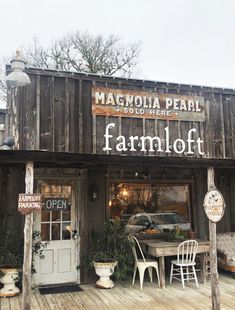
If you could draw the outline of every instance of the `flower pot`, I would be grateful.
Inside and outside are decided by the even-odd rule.
[[[96,282],[96,287],[99,288],[104,288],[106,289],[115,287],[113,282],[110,278],[111,275],[113,274],[115,266],[117,266],[117,261],[114,261],[110,262],[93,262],[95,269],[96,274],[101,278]]]
[[[1,283],[5,285],[4,286],[0,291],[0,297],[9,297],[18,295],[20,292],[19,287],[18,289],[15,285],[15,283],[18,277],[19,270],[15,268],[1,268],[2,273],[4,274],[0,279]]]

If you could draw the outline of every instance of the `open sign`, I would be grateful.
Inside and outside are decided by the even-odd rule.
[[[68,199],[66,198],[45,198],[44,203],[44,208],[47,210],[53,210],[62,211],[67,209],[68,207]]]

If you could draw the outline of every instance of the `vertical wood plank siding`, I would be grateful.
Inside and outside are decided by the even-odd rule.
[[[187,140],[188,129],[196,128],[197,132],[194,136],[196,138],[201,137],[204,141],[204,153],[202,157],[219,159],[234,158],[235,154],[235,91],[177,84],[172,84],[119,79],[82,74],[60,73],[33,69],[29,72],[32,84],[24,89],[20,89],[11,101],[10,112],[10,122],[14,128],[14,135],[18,134],[16,138],[20,149],[44,149],[50,151],[61,151],[104,154],[103,148],[105,141],[104,137],[106,125],[111,122],[115,123],[115,127],[111,130],[113,137],[110,141],[111,150],[108,154],[121,154],[115,149],[117,135],[123,135],[127,140],[130,135],[159,136],[163,142],[165,135],[165,127],[169,127],[171,144],[176,138]],[[206,122],[153,119],[132,118],[117,116],[100,116],[92,115],[92,90],[93,86],[130,90],[187,95],[204,97]],[[186,155],[173,152],[169,154],[161,152],[140,151],[133,152],[127,151],[122,154],[129,155],[183,157]],[[193,157],[200,157],[197,150]],[[16,117],[16,110],[19,115]]]
[[[53,140],[52,136],[53,132],[52,127],[53,129],[53,123],[52,104],[53,100],[52,95],[52,78],[49,76],[41,76],[40,83],[40,149],[47,150],[52,150],[53,146],[52,142]]]
[[[19,238],[22,238],[22,230],[24,222],[24,216],[18,212],[18,193],[23,193],[25,188],[25,182],[24,184],[25,174],[24,165],[17,164],[17,166],[9,166],[5,165],[0,167],[0,227],[1,231],[10,231],[19,233]]]

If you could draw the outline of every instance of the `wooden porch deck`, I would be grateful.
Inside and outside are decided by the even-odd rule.
[[[144,284],[143,291],[140,290],[138,280],[134,286],[130,285],[116,285],[112,290],[105,290],[97,289],[91,285],[81,285],[83,291],[77,292],[48,295],[41,295],[37,289],[31,294],[31,310],[61,310],[68,309],[72,310],[79,309],[97,310],[116,309],[120,310],[125,309],[145,310],[149,309],[166,310],[189,310],[194,309],[203,310],[212,309],[211,304],[211,296],[210,279],[205,285],[201,284],[199,289],[197,289],[194,282],[187,284],[185,290],[182,290],[181,283],[175,281],[172,285],[166,284],[166,289],[159,289],[156,282],[152,284],[146,281]],[[235,281],[229,273],[222,273],[219,277],[221,301],[221,310],[230,310],[235,309]],[[0,310],[20,310],[21,300],[21,295],[13,298],[0,298]]]

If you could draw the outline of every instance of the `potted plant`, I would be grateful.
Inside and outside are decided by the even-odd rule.
[[[23,255],[24,243],[23,239],[19,237],[19,233],[16,231],[1,231],[0,234],[0,281],[3,285],[3,288],[0,289],[0,297],[8,297],[15,296],[19,294],[20,290],[15,284],[17,283],[20,288],[21,286],[22,271],[23,259]],[[43,250],[48,244],[42,244],[39,238],[40,233],[36,231],[33,232],[33,237],[32,254],[38,255],[40,259],[44,258],[43,254]],[[32,261],[32,273],[35,273],[34,263]]]
[[[111,288],[114,286],[113,282],[109,277],[111,276],[114,281],[123,282],[128,280],[132,277],[133,265],[133,257],[131,252],[131,248],[128,240],[124,225],[118,221],[107,221],[103,226],[102,230],[99,232],[92,231],[90,235],[88,240],[89,248],[89,253],[88,253],[82,257],[81,264],[79,267],[92,268],[94,267],[98,276],[100,277],[100,273],[107,269],[108,278],[104,279],[102,274],[102,278],[97,281],[96,286],[99,288]],[[102,283],[99,282],[101,279]]]
[[[6,296],[8,297],[18,295],[20,291],[18,287],[15,286],[19,276],[19,271],[21,270],[23,262],[23,240],[19,240],[19,239],[15,231],[11,232],[6,230],[5,232],[1,232],[0,237],[0,278],[1,282],[4,286],[0,291],[0,296]]]
[[[171,230],[167,235],[167,240],[169,241],[176,242],[180,242],[184,241],[187,237],[188,233],[188,231],[182,230],[179,226],[175,226],[174,229]]]
[[[100,277],[98,281],[96,283],[96,287],[99,288],[113,288],[114,284],[110,277],[113,273],[114,269],[117,265],[117,261],[112,253],[108,251],[104,250],[105,251],[100,251],[95,254],[93,258],[93,263],[95,270],[96,274]]]

